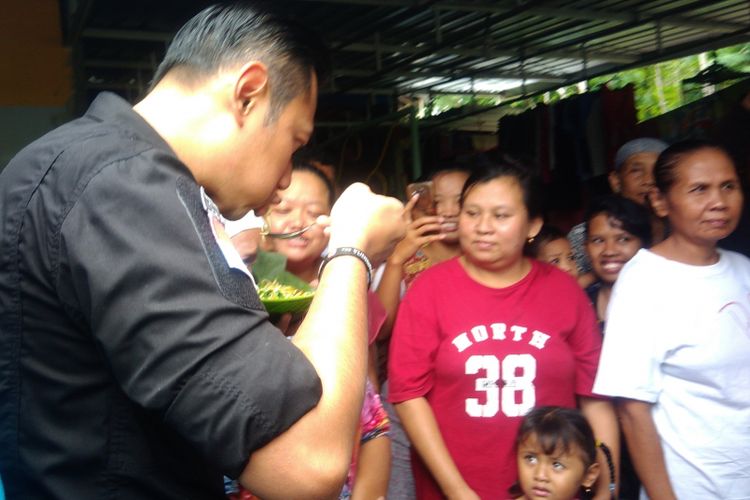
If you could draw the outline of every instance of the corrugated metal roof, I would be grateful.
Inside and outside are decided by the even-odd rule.
[[[323,89],[323,94],[378,96],[451,93],[498,93],[516,89],[516,93],[551,89],[591,77],[716,48],[750,41],[750,3],[746,0],[572,0],[568,1],[512,0],[286,0],[284,7],[316,29],[333,48],[334,78],[330,88]],[[145,88],[172,35],[181,24],[209,2],[194,0],[168,1],[135,0],[116,2],[89,0],[60,0],[67,41],[76,49],[81,96],[103,89],[116,90],[136,98]],[[365,116],[352,116],[352,120],[363,120]]]

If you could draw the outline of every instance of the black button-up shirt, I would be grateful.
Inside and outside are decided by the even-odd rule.
[[[246,464],[251,452],[272,440],[316,404],[320,395],[320,381],[306,358],[271,325],[248,276],[228,266],[214,238],[194,178],[161,137],[121,98],[103,93],[83,117],[61,127],[28,146],[13,159],[0,176],[0,471],[9,499],[177,498],[222,498],[222,473],[236,478]]]

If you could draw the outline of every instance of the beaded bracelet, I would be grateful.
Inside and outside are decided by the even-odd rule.
[[[367,288],[369,289],[372,281],[373,269],[371,262],[365,253],[360,249],[353,247],[338,247],[333,252],[328,254],[322,261],[318,271],[318,276],[319,280],[326,265],[334,258],[342,256],[352,256],[361,260],[366,265],[367,281]]]

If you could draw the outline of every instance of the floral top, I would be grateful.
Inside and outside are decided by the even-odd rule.
[[[372,439],[382,436],[387,435],[390,428],[390,421],[386,413],[379,396],[368,379],[366,383],[366,391],[362,410],[360,416],[360,438],[358,444],[355,448],[352,460],[344,487],[339,497],[341,499],[346,499],[350,498],[352,493],[356,476],[358,452],[360,447]]]
[[[353,456],[343,489],[339,496],[340,499],[350,499],[352,494],[356,475],[359,448],[368,441],[381,436],[387,435],[390,429],[390,422],[379,396],[368,379],[364,400],[360,416],[360,438],[354,450]],[[225,492],[229,500],[253,500],[258,498],[237,483],[237,481],[224,477]]]
[[[429,257],[424,253],[422,249],[418,249],[416,253],[405,262],[403,266],[404,270],[404,275],[403,280],[407,289],[408,289],[413,281],[420,273],[433,265],[433,263]]]

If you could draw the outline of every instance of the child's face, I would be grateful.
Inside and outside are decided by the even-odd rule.
[[[559,238],[548,242],[542,245],[538,254],[538,260],[549,263],[555,266],[574,277],[577,277],[577,265],[573,255],[572,249],[567,239]]]
[[[535,435],[530,435],[519,445],[517,455],[519,483],[525,499],[566,500],[571,500],[577,497],[581,487],[590,487],[595,481],[598,476],[598,465],[594,464],[586,468],[582,456],[582,450],[572,444],[568,453],[563,453],[560,449],[556,449],[551,455],[547,455],[538,444]]]

